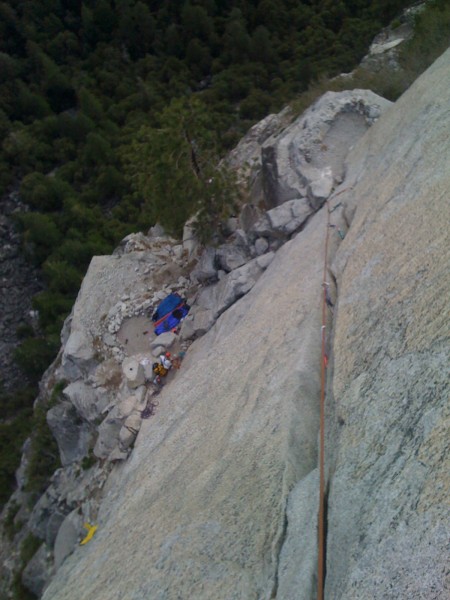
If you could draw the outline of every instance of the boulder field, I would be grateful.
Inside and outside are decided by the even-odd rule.
[[[229,253],[217,272],[217,258],[210,261],[211,282],[197,295],[211,319],[188,349],[180,371],[160,392],[158,409],[151,419],[143,421],[130,458],[114,467],[103,484],[95,537],[65,558],[43,594],[44,600],[189,600],[313,599],[316,591],[318,478],[317,465],[321,356],[321,309],[325,240],[330,235],[327,277],[333,310],[327,309],[328,373],[326,407],[327,542],[325,596],[327,600],[372,599],[441,599],[448,596],[449,520],[449,352],[450,93],[450,54],[447,50],[364,134],[360,120],[375,117],[358,107],[357,117],[346,114],[353,106],[346,106],[338,127],[348,123],[363,136],[352,145],[346,137],[344,160],[332,154],[334,130],[310,158],[288,133],[281,134],[279,146],[267,137],[262,148],[276,161],[281,152],[297,147],[297,177],[277,186],[273,175],[289,164],[288,156],[260,176],[272,192],[271,211],[284,201],[299,200],[312,211],[291,231],[287,223],[280,229],[289,236],[280,246],[263,228],[278,223],[274,215],[256,216],[246,234],[249,239],[245,267],[269,254],[249,286],[240,278],[237,252]],[[69,375],[79,368],[70,345],[63,356],[63,367]],[[72,348],[80,348],[86,370],[94,358],[74,336]],[[238,289],[230,305],[226,278]],[[265,239],[264,250],[258,257],[256,239]],[[105,307],[109,319],[116,318],[115,305]],[[305,181],[312,164],[314,180]],[[327,228],[328,209],[332,226]]]

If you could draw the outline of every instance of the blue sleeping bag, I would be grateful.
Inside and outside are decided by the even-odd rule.
[[[168,295],[165,299],[161,301],[153,315],[151,319],[155,322],[158,321],[166,315],[172,312],[183,300],[178,294],[174,293]]]
[[[177,308],[172,312],[166,316],[163,320],[156,325],[154,330],[156,335],[159,335],[165,332],[170,331],[176,328],[180,322],[188,313],[190,308],[187,304],[183,304]]]

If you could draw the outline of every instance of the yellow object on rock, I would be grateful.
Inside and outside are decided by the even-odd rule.
[[[84,523],[83,526],[88,532],[84,539],[80,541],[80,545],[83,545],[89,542],[92,538],[96,531],[98,527],[97,525],[91,525],[88,523]]]

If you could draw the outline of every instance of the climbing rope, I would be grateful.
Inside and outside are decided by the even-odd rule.
[[[328,359],[326,346],[327,307],[333,312],[333,304],[329,292],[329,283],[327,282],[329,237],[330,229],[335,229],[341,239],[344,239],[344,233],[335,225],[330,223],[330,215],[343,203],[339,202],[330,209],[329,201],[326,201],[326,207],[327,215],[323,270],[322,289],[322,314],[321,337],[321,378],[320,411],[319,450],[319,498],[318,521],[318,591],[317,596],[318,600],[324,600],[325,566],[325,556],[326,552],[325,535],[325,398],[326,376],[328,364]],[[334,198],[352,188],[351,185],[335,195]]]
[[[326,333],[328,286],[327,280],[328,257],[329,234],[330,228],[330,212],[328,202],[326,204],[327,218],[322,289],[323,289],[322,310],[321,343],[321,383],[320,406],[319,456],[319,499],[318,522],[318,600],[323,600],[324,596],[325,562],[325,468],[324,454],[325,450],[324,446],[325,414],[325,394],[326,370],[328,361],[326,353]]]

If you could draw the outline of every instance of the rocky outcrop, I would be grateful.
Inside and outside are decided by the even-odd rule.
[[[261,168],[262,164],[261,147],[267,139],[279,135],[289,124],[295,116],[289,108],[286,108],[279,113],[269,115],[252,127],[233,150],[232,150],[227,158],[227,164],[237,172],[239,181],[245,182],[246,187],[249,191],[254,203],[259,204],[264,202],[264,193],[262,179],[262,172]]]
[[[328,92],[321,97],[292,124],[282,135],[269,138],[262,146],[262,171],[266,205],[273,207],[293,199],[306,198],[313,209],[321,206],[336,184],[340,184],[344,176],[344,161],[349,150],[391,103],[387,100],[366,89],[341,92]]]
[[[426,1],[418,2],[404,10],[398,20],[397,19],[389,26],[383,29],[374,39],[369,49],[368,53],[361,62],[360,67],[366,70],[374,72],[378,72],[382,71],[387,74],[389,71],[398,72],[402,68],[398,59],[398,51],[402,43],[408,40],[413,36],[414,28],[414,19],[426,6]]]
[[[314,217],[299,237],[285,244],[276,254],[248,293],[224,312],[212,329],[189,348],[179,375],[162,390],[157,414],[151,420],[143,422],[133,452],[123,471],[127,483],[118,475],[110,478],[95,540],[86,548],[78,549],[64,562],[45,596],[77,599],[78,594],[102,597],[124,597],[131,586],[143,598],[167,596],[218,598],[238,593],[242,597],[264,596],[277,587],[278,552],[285,533],[285,508],[289,491],[293,485],[314,468],[316,463],[317,398],[319,382],[318,369],[320,346],[317,330],[320,317],[320,293],[321,265],[314,261],[302,261],[303,256],[320,252],[323,243],[324,213]],[[134,563],[127,579],[116,576],[125,557]],[[139,551],[132,547],[139,530]],[[112,552],[120,544],[120,555]],[[106,585],[106,579],[113,582],[113,588]],[[123,519],[116,514],[124,510]]]

